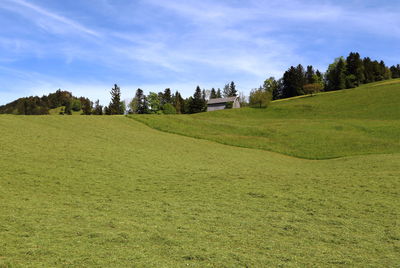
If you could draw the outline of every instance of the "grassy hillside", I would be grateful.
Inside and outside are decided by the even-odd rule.
[[[62,106],[52,109],[49,110],[49,114],[52,115],[59,115],[61,111],[64,111],[65,107],[66,106]],[[71,110],[71,115],[81,115],[83,111],[82,110],[78,111]]]
[[[268,109],[255,109],[247,108],[235,110],[227,110],[191,115],[158,116],[150,115],[136,115],[131,117],[156,129],[188,136],[210,140],[225,144],[273,151],[302,158],[315,159],[324,159],[355,155],[400,152],[400,79],[370,84],[354,89],[323,93],[318,95],[273,102]]]
[[[266,151],[245,149],[156,131],[126,117],[86,116],[20,116],[2,115],[0,119],[0,266],[45,267],[72,266],[125,267],[129,266],[144,267],[215,267],[322,266],[395,267],[400,261],[399,198],[400,154],[361,156],[322,161],[302,160]]]

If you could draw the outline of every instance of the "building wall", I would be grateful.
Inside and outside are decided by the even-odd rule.
[[[236,108],[240,108],[240,104],[238,100],[236,99],[233,104],[233,107],[231,107],[235,109]]]
[[[207,111],[212,111],[221,110],[225,109],[225,103],[221,103],[217,104],[211,104],[207,106]]]

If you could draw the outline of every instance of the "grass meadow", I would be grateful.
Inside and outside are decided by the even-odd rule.
[[[400,152],[400,79],[383,82],[368,84],[358,88],[324,93],[312,96],[276,101],[267,109],[257,109],[247,108],[235,110],[226,110],[190,115],[159,116],[149,115],[134,115],[133,118],[153,128],[164,131],[214,141],[225,144],[273,151],[301,158],[314,159],[326,159],[356,155],[388,153],[395,153]]]
[[[184,136],[159,131],[125,116],[24,116],[0,115],[0,267],[396,267],[400,262],[400,168],[398,111],[393,103],[399,91],[392,85],[386,85],[381,94],[390,94],[386,104],[363,104],[374,108],[365,108],[371,116],[346,107],[345,102],[356,104],[348,98],[339,98],[362,90],[369,91],[370,87],[275,103],[265,111],[248,109],[227,111],[191,116],[156,116],[137,119],[154,126],[164,121],[175,125]],[[273,148],[263,131],[268,131],[280,143]],[[225,136],[227,145],[216,139],[217,134]],[[252,144],[248,136],[254,137],[258,141]],[[314,160],[305,158],[332,158],[336,159]],[[327,110],[325,115],[312,112]],[[352,138],[360,143],[351,146]],[[182,132],[184,124],[189,132]],[[288,133],[279,139],[279,133]],[[218,134],[230,130],[231,140],[228,133]],[[209,132],[215,137],[204,136]],[[165,125],[157,127],[166,130]],[[218,119],[219,124],[211,122]]]

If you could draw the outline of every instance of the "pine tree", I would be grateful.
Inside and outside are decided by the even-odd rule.
[[[375,81],[374,73],[374,69],[373,65],[374,65],[369,57],[367,57],[363,59],[364,71],[364,75],[365,79],[364,82],[366,83],[370,83]]]
[[[307,65],[307,69],[305,73],[305,79],[306,79],[305,83],[307,84],[311,84],[315,83],[315,73],[312,65],[309,65],[308,67]]]
[[[99,101],[98,99],[95,103],[93,111],[94,116],[95,115],[103,115],[103,106],[100,105]]]
[[[235,83],[232,81],[229,86],[229,92],[230,90],[229,97],[235,97],[237,96],[237,92]]]
[[[220,88],[219,87],[216,94],[216,98],[222,98],[222,96]]]
[[[224,98],[229,97],[230,93],[230,86],[229,84],[225,84],[224,88],[223,89],[223,96]]]
[[[111,101],[108,108],[108,111],[110,115],[117,114],[123,114],[123,108],[121,104],[121,92],[119,87],[118,87],[116,83],[113,88],[112,88],[110,92],[111,96]]]
[[[144,114],[148,113],[149,108],[147,99],[143,92],[139,87],[136,92],[135,97],[132,101],[130,105],[131,106],[131,110],[133,113],[140,114]]]
[[[166,88],[162,94],[161,103],[161,105],[166,105],[164,104],[170,103],[170,104],[172,103],[172,99],[171,92],[170,88]]]
[[[304,94],[303,87],[305,83],[305,74],[303,66],[300,64],[296,67],[291,66],[284,74],[282,84],[283,82],[282,94],[284,98],[292,97],[295,96],[302,95]]]
[[[212,87],[210,95],[210,99],[214,99],[217,98],[217,93],[215,89],[213,88]]]
[[[390,67],[391,75],[392,73],[392,78],[400,78],[400,65],[398,64],[399,65],[395,66],[394,65]]]
[[[190,98],[189,103],[189,113],[196,113],[203,112],[205,109],[205,102],[202,95],[202,92],[199,86],[198,85],[193,96],[193,98]]]
[[[354,76],[354,80],[353,85],[349,85],[348,83],[348,87],[352,87],[361,85],[364,81],[365,80],[364,73],[364,65],[359,53],[355,53],[351,52],[347,58],[346,61],[347,65],[346,66],[346,75],[352,77],[350,76]]]
[[[182,98],[180,93],[177,91],[176,91],[174,99],[174,103],[173,104],[175,108],[177,113],[180,114],[180,113],[184,113],[184,102],[183,98]]]

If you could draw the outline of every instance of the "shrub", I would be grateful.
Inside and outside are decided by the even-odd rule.
[[[81,103],[81,101],[76,99],[74,99],[73,101],[72,99],[71,108],[72,110],[78,112],[76,111],[80,111],[82,106]]]
[[[323,87],[324,86],[320,83],[314,83],[310,84],[307,84],[303,86],[303,87],[304,94],[310,94],[312,95],[321,91],[322,91]]]
[[[261,88],[257,89],[253,89],[250,94],[249,101],[250,106],[254,108],[266,108],[269,104],[272,98],[272,93],[271,95],[270,91],[267,91]]]
[[[175,108],[172,104],[168,103],[167,103],[163,105],[163,113],[166,114],[175,114],[177,113]]]

